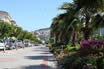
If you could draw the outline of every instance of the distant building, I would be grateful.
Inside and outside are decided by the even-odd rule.
[[[104,26],[103,26],[99,28],[98,32],[100,35],[104,35]],[[101,17],[102,15],[103,21],[104,23],[104,12],[102,13],[99,12],[98,15],[99,13]]]
[[[16,25],[16,21],[12,20],[12,18],[9,14],[8,12],[4,11],[0,11],[0,20],[4,20],[3,21],[8,23],[11,24]]]
[[[50,35],[50,28],[45,28],[41,29],[34,31],[34,33],[37,37],[39,39],[43,41],[49,41]]]
[[[2,20],[9,23],[12,23],[10,22],[12,18],[11,17],[8,13],[9,12],[1,11],[0,12],[0,20]]]
[[[17,26],[16,21],[12,20],[10,21],[11,23],[12,24]]]
[[[104,28],[100,28],[99,31],[100,35],[104,35]]]

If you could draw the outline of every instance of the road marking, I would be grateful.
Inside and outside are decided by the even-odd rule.
[[[43,68],[46,69],[48,68],[48,64],[47,59],[44,59],[43,64],[44,65]]]
[[[18,60],[14,58],[0,58],[0,62],[14,62]]]
[[[46,52],[45,57],[43,61],[43,66],[44,64],[43,69],[48,69],[48,57],[46,51],[47,53],[47,48],[45,48],[45,54]]]

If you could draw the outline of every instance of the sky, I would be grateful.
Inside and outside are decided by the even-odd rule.
[[[65,2],[72,2],[72,0],[0,0],[0,10],[5,11],[6,11],[11,15],[12,19],[16,21],[16,23],[20,26],[25,30],[32,31],[43,28],[47,28],[50,27],[51,23],[52,23],[52,19],[57,15],[63,12],[64,11],[57,9]]]

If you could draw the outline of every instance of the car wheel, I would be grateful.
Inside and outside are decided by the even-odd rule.
[[[10,47],[10,50],[14,49],[12,48],[14,47]]]

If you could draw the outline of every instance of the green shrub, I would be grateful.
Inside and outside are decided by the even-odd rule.
[[[79,50],[80,48],[80,44],[78,44],[75,46],[76,50]]]
[[[78,56],[74,57],[76,56],[71,56],[67,57],[64,57],[62,60],[62,67],[65,69],[86,69],[90,68],[91,69],[96,69],[96,57],[90,58],[92,57],[86,56],[88,57],[82,57]]]
[[[104,56],[100,56],[102,57],[98,57],[97,60],[97,69],[104,69]]]
[[[80,45],[73,46],[71,45],[66,45],[68,46],[64,49],[66,49],[70,51],[76,51],[80,49]]]
[[[56,49],[57,48],[52,48],[51,52],[54,53]]]
[[[48,44],[45,46],[52,47],[52,44]]]
[[[60,54],[60,52],[58,48],[52,48],[52,52],[51,50],[52,53],[56,52],[56,53]]]

